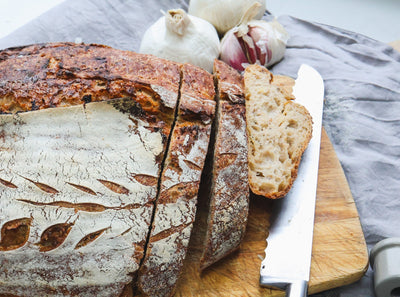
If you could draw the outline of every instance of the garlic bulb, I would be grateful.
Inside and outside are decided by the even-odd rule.
[[[218,58],[220,41],[217,33],[214,27],[208,22],[197,17],[186,14],[181,8],[174,10],[170,10],[162,17],[147,29],[142,39],[139,52],[141,53],[152,54],[159,57],[182,63],[190,63],[200,67],[212,73],[214,59]]]
[[[257,11],[257,5],[253,5],[246,13],[241,22],[240,25],[228,31],[223,38],[221,42],[221,50],[220,59],[241,72],[247,64],[259,64],[268,67],[280,61],[284,55],[289,35],[280,23],[275,19],[270,22],[262,20],[254,20],[253,17]]]
[[[238,25],[244,14],[253,3],[257,2],[261,4],[261,5],[257,13],[254,17],[256,19],[261,19],[266,9],[266,0],[190,0],[188,12],[192,15],[205,19],[215,26],[218,32],[222,35],[232,28]]]

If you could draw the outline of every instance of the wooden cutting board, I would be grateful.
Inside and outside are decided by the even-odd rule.
[[[368,268],[368,253],[357,210],[343,171],[332,145],[324,129],[322,133],[318,183],[310,281],[309,286],[309,294],[315,293],[352,283],[360,279]],[[224,259],[208,268],[200,274],[196,265],[200,252],[197,248],[196,238],[192,238],[191,243],[192,248],[187,259],[185,269],[181,278],[176,295],[184,297],[197,296],[211,297],[234,296],[285,296],[283,291],[267,289],[259,286],[259,274],[260,264],[264,256],[271,205],[272,201],[252,196],[250,207],[249,220],[245,239],[240,249]]]

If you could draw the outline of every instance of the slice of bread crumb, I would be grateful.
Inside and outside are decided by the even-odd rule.
[[[272,199],[281,198],[288,193],[296,177],[303,152],[306,148],[312,136],[312,120],[311,116],[305,107],[292,101],[291,89],[293,85],[293,79],[285,79],[279,75],[275,81],[273,74],[263,67],[258,65],[251,65],[246,68],[244,76],[246,107],[246,115],[249,152],[249,181],[252,192],[257,195],[261,195]]]

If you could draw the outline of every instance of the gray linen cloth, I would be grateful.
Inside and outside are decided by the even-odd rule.
[[[357,206],[366,240],[369,248],[386,237],[400,237],[400,53],[396,52],[392,47],[362,35],[331,26],[306,21],[287,16],[277,18],[291,35],[284,59],[272,68],[273,73],[295,76],[300,65],[305,62],[317,69],[324,79],[326,88],[323,124],[326,129],[345,172],[349,185]],[[182,0],[148,1],[106,0],[69,0],[61,4],[9,35],[0,40],[0,49],[9,47],[43,42],[72,41],[79,39],[86,43],[99,43],[126,50],[138,51],[141,39],[146,29],[162,15],[161,11],[181,7],[187,9],[187,1]],[[366,297],[373,296],[373,272],[370,268],[365,276],[356,283],[313,295],[317,296]]]

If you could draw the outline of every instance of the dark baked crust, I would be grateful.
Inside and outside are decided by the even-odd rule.
[[[233,103],[244,104],[245,100],[243,92],[244,92],[244,85],[243,78],[239,72],[225,63],[225,62],[218,60],[214,60],[214,74],[217,82],[218,90],[219,95],[221,100],[229,101]]]
[[[173,109],[176,104],[176,94],[178,93],[180,64],[148,55],[114,49],[106,46],[94,44],[52,43],[50,44],[41,44],[2,50],[0,54],[0,113],[7,113],[34,110],[52,107],[76,105],[91,102],[124,97],[134,97],[145,111],[154,114],[164,112],[166,107]]]
[[[115,49],[104,45],[94,44],[54,43],[47,43],[11,48],[0,51],[0,114],[76,105],[124,97],[133,98],[134,104],[129,105],[130,111],[163,130],[164,135],[168,135],[174,117],[178,96],[180,81],[180,64],[153,56]]]
[[[247,141],[244,98],[242,77],[238,72],[223,62],[215,60],[214,67],[214,73],[218,86],[219,101],[215,123],[214,155],[212,161],[212,172],[208,183],[211,187],[208,192],[209,208],[203,254],[200,260],[200,268],[203,269],[219,260],[238,248],[244,236],[246,228],[249,203],[249,193],[247,161]]]
[[[148,244],[144,261],[139,271],[138,287],[144,296],[172,296],[175,290],[178,279],[181,272],[188,247],[193,224],[196,212],[197,196],[202,172],[208,147],[215,104],[214,98],[215,94],[212,74],[186,63],[182,70],[182,77],[181,94],[177,121],[173,130],[165,164],[162,175],[160,191],[156,206],[155,216],[150,237]]]
[[[146,131],[155,132],[159,131],[163,139],[163,150],[157,157],[155,165],[160,171],[169,136],[174,119],[179,90],[181,69],[182,65],[152,56],[114,49],[106,46],[91,44],[91,45],[68,43],[55,43],[26,46],[0,51],[0,117],[19,112],[26,112],[33,115],[30,111],[77,105],[84,105],[90,102],[107,100],[118,110],[130,115],[131,124],[128,128],[132,134],[138,134],[138,119],[142,120]],[[23,294],[17,293],[13,286],[18,284],[3,285],[0,295],[8,292],[22,296],[39,295],[63,294],[67,296],[101,296],[102,291],[112,291],[121,296],[132,296],[132,291],[129,284],[111,280],[107,288],[96,284],[74,286],[73,281],[68,289],[61,287],[47,285],[37,285],[35,292],[26,286],[22,287]],[[132,263],[138,263],[144,255],[145,240],[131,243],[134,254],[130,255]],[[131,176],[133,183],[137,182],[156,189],[157,183],[155,176]],[[69,264],[72,260],[65,256],[59,270],[72,279],[74,276]],[[0,269],[2,273],[11,274],[12,268],[6,266],[7,257],[11,252],[3,253],[3,240],[0,244],[0,251],[5,257]],[[56,273],[56,269],[48,272],[41,266],[36,275],[48,279]],[[145,197],[149,199],[143,202],[143,208],[149,209],[156,197]],[[0,189],[12,191],[11,183]],[[6,132],[0,130],[0,137],[6,140]],[[80,254],[78,262],[85,262],[84,256]],[[105,118],[103,127],[107,128],[107,119]],[[3,218],[0,218],[0,226],[4,226]],[[58,202],[60,214],[63,206]],[[150,226],[151,217],[147,217],[147,222]],[[122,97],[127,98],[123,100],[111,100]],[[136,161],[127,156],[128,162]],[[150,230],[136,230],[145,233]],[[8,149],[3,144],[2,149]],[[0,178],[0,183],[6,181]]]
[[[189,120],[200,120],[208,124],[213,119],[216,103],[214,100],[215,92],[213,78],[206,72],[202,69],[189,64],[185,64],[183,70],[181,89],[181,94],[179,106],[179,112],[181,117],[185,117]]]

